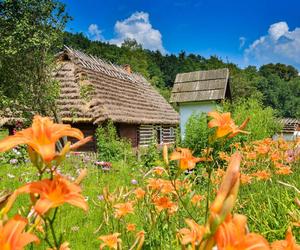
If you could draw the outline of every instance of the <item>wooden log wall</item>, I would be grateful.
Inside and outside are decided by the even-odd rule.
[[[150,145],[154,138],[155,139],[161,144],[166,143],[173,143],[175,142],[176,134],[176,129],[174,126],[170,125],[156,125],[150,124],[148,125],[141,125],[140,124],[138,137],[140,146],[145,146]]]

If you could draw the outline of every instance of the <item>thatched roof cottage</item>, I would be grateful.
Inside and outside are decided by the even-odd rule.
[[[95,57],[67,47],[58,55],[58,69],[54,77],[61,82],[61,93],[58,101],[59,113],[64,123],[71,123],[72,126],[80,128],[86,135],[93,135],[97,126],[110,120],[114,122],[121,137],[125,137],[131,140],[133,146],[146,145],[152,141],[153,135],[157,138],[157,143],[169,143],[174,142],[175,136],[175,129],[179,122],[179,115],[172,107],[144,77],[139,74],[131,72],[130,66],[122,67],[111,64]]]

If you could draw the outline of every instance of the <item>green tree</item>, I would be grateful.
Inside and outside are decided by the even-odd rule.
[[[0,92],[2,96],[1,100],[6,99],[0,103],[2,107],[8,107],[12,110],[24,111],[26,115],[34,112],[38,112],[42,114],[47,114],[50,107],[54,107],[55,99],[58,94],[58,86],[56,82],[52,80],[51,75],[54,65],[54,55],[62,46],[62,36],[65,25],[70,17],[65,13],[65,5],[55,0],[5,0],[0,2]]]

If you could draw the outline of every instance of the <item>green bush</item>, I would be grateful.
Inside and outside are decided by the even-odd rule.
[[[111,121],[110,120],[106,126],[99,126],[96,131],[97,145],[98,158],[102,161],[118,161],[123,160],[127,162],[133,158],[134,156],[131,145],[130,141],[125,139],[121,138],[118,137],[116,128],[115,127]]]
[[[8,163],[13,165],[17,165],[18,164],[23,163],[28,159],[27,154],[28,156],[26,146],[17,146],[11,150],[3,153],[0,153],[0,163]]]
[[[184,147],[185,147],[189,148],[194,151],[195,154],[200,154],[201,150],[207,147],[209,134],[210,132],[207,126],[207,115],[203,113],[193,113],[189,118],[186,124],[185,132],[185,136],[181,144],[183,148]]]
[[[141,158],[141,162],[144,167],[151,168],[160,165],[161,161],[160,153],[157,147],[157,143],[155,139],[153,139],[150,145],[144,148],[140,149]]]
[[[242,139],[242,138],[253,141],[254,140],[260,140],[265,138],[272,137],[276,132],[280,131],[281,127],[277,120],[276,115],[276,111],[270,107],[263,107],[262,100],[261,96],[256,96],[246,99],[240,99],[239,101],[231,103],[224,103],[224,111],[232,112],[232,116],[236,124],[240,125],[247,117],[250,117],[250,120],[245,130],[250,132],[250,134],[245,136],[246,135],[240,135],[235,139]]]

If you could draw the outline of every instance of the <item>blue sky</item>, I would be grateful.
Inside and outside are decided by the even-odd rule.
[[[231,0],[226,1],[218,0],[147,0],[109,0],[105,1],[99,0],[62,0],[67,6],[67,10],[74,19],[67,25],[67,30],[74,32],[82,32],[91,39],[106,41],[120,45],[125,38],[134,38],[146,48],[162,51],[164,53],[177,53],[183,50],[187,52],[200,54],[204,56],[217,55],[224,60],[228,60],[238,64],[243,67],[249,64],[259,65],[270,62],[278,62],[291,64],[300,69],[300,0],[287,0],[283,1],[275,0]]]

